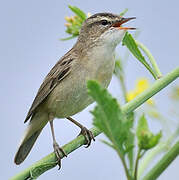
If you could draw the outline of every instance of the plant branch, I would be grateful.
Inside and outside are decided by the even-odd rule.
[[[46,171],[56,166],[57,165],[57,161],[56,157],[54,153],[50,153],[50,154],[46,156],[32,165],[28,168],[18,174],[10,179],[11,180],[21,180],[30,179],[34,172],[38,172],[38,176],[37,174],[36,178],[42,174]],[[67,155],[69,154],[80,147],[85,144],[85,140],[84,136],[81,135],[79,136],[62,147],[65,152]],[[100,134],[101,132],[95,128],[91,128],[90,130],[91,130],[94,136],[96,136]],[[64,156],[62,153],[60,154],[61,158],[64,158]],[[48,169],[44,169],[48,167],[50,168]]]
[[[145,91],[139,95],[133,100],[126,104],[122,107],[122,111],[127,114],[133,111],[142,104],[158,92],[164,88],[173,81],[177,78],[179,77],[179,67],[169,73],[164,77],[155,82],[155,83]],[[46,171],[56,166],[57,164],[56,160],[57,161],[56,157],[54,153],[51,153],[28,168],[11,178],[11,180],[27,179],[31,179],[32,175],[33,177],[35,176],[36,178]],[[85,140],[83,136],[79,136],[67,144],[62,147],[66,154],[69,154],[80,147],[85,144]],[[95,136],[99,135],[101,132],[95,128],[90,129],[94,135]],[[179,142],[177,147],[179,151]],[[61,153],[61,157],[63,158],[63,156]]]
[[[179,154],[179,140],[163,157],[163,158],[158,161],[158,162],[149,172],[143,179],[144,180],[154,180],[158,178],[161,174],[171,163]]]

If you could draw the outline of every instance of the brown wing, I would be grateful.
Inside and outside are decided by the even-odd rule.
[[[28,113],[24,122],[24,123],[28,121],[28,119],[32,116],[36,109],[46,98],[50,93],[59,83],[62,79],[63,79],[70,73],[71,69],[71,63],[73,59],[69,57],[65,56],[62,60],[58,61],[54,67],[51,70],[44,80],[38,91],[38,92],[34,100]]]

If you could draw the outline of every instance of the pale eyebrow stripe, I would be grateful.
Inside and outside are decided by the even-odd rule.
[[[118,16],[111,13],[99,13],[95,14],[89,17],[88,19],[92,19],[97,17],[99,16],[103,17],[102,16],[104,17],[111,18],[119,17]]]

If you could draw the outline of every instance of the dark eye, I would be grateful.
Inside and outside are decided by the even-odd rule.
[[[101,23],[102,25],[106,25],[110,23],[106,20],[102,20]]]

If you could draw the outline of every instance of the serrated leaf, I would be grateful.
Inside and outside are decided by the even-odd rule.
[[[75,6],[69,6],[71,5],[67,6],[78,16],[84,21],[87,17],[86,15],[82,10]]]
[[[146,67],[153,76],[156,80],[157,78],[157,76],[155,72],[145,59],[141,52],[140,51],[134,39],[131,34],[130,35],[127,31],[123,39],[122,44],[123,45],[127,46],[127,47],[134,56]]]
[[[162,134],[160,131],[159,133],[155,135],[150,131],[148,126],[147,121],[144,115],[142,115],[139,120],[137,128],[137,135],[138,141],[138,145],[140,149],[147,150],[152,148],[156,146],[158,143],[162,135]]]
[[[125,115],[123,114],[119,105],[116,99],[111,96],[106,89],[102,88],[96,81],[90,81],[92,80],[88,81],[88,87],[89,93],[92,97],[97,103],[98,104],[92,112],[92,113],[94,117],[93,124],[105,134],[112,143],[116,150],[120,151],[120,153],[124,155],[126,151],[125,144],[131,134],[130,131],[132,124],[131,126],[131,121],[127,120]]]

